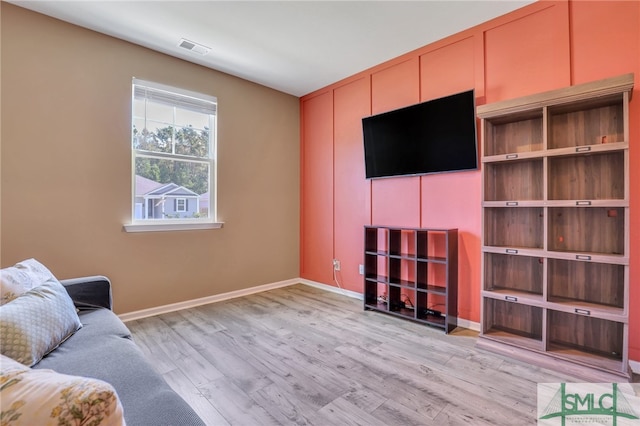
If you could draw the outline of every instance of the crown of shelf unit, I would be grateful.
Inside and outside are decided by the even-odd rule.
[[[483,167],[482,305],[481,339],[492,342],[488,347],[492,349],[515,347],[549,357],[561,359],[628,378],[629,252],[629,129],[628,106],[633,86],[633,74],[478,107],[477,112],[482,121]]]
[[[457,229],[400,228],[377,226],[365,226],[365,259],[364,306],[365,310],[374,310],[444,329],[447,334],[457,326]],[[435,310],[441,315],[433,315]]]

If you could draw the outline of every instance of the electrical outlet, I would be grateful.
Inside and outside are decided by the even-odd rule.
[[[364,275],[364,266],[363,264],[359,264],[358,266],[358,270],[360,275]]]
[[[340,261],[336,259],[333,259],[333,266],[335,271],[340,271]]]

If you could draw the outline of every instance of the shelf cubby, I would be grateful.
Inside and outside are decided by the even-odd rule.
[[[433,241],[429,237],[429,231],[417,231],[416,236],[416,258],[423,260],[430,258],[430,254],[433,255],[433,248],[432,246],[430,251],[430,245],[433,246]]]
[[[365,253],[377,253],[379,248],[378,243],[379,240],[378,235],[379,231],[376,229],[365,229]]]
[[[585,303],[623,309],[625,304],[625,265],[610,264],[559,259],[548,259],[548,300],[557,303],[581,304]]]
[[[426,231],[422,230],[417,232],[417,236],[416,249],[417,259],[421,261],[446,263],[448,255],[447,251],[448,245],[447,241],[448,235],[448,231],[432,230]]]
[[[398,286],[390,285],[387,287],[388,293],[388,310],[394,312],[400,312],[401,310],[400,302],[402,301],[401,297],[402,289]]]
[[[607,320],[588,316],[563,312],[548,309],[548,342],[551,350],[560,351],[564,349],[571,349],[576,350],[600,357],[618,360],[622,360],[624,337],[624,323]]]
[[[484,155],[488,156],[505,155],[515,153],[538,151],[543,150],[543,120],[542,109],[513,116],[505,117],[499,117],[485,122],[485,134]]]
[[[389,240],[388,245],[389,256],[393,256],[407,258],[415,258],[415,231],[403,229],[388,229],[388,236]]]
[[[447,263],[432,262],[418,261],[416,265],[417,270],[416,283],[417,288],[421,290],[445,293],[447,285]]]
[[[615,207],[554,207],[549,209],[549,233],[548,244],[549,250],[565,252],[597,253],[611,255],[624,255],[625,241],[624,227],[625,223],[625,208]]]
[[[485,164],[485,180],[484,201],[490,201],[531,200],[543,200],[543,162],[542,158],[535,158],[533,159],[491,163]]]
[[[622,93],[597,99],[591,99],[550,108],[549,119],[549,149],[573,147],[620,142],[624,141],[624,117],[623,98]]]
[[[512,208],[495,207],[484,209],[485,226],[484,233],[485,238],[484,245],[490,246],[509,247],[536,248],[542,249],[544,240],[544,216],[542,207],[518,207]]]
[[[379,281],[365,280],[365,306],[375,307],[381,310],[388,310],[386,300],[387,302],[388,296],[387,285]]]
[[[415,303],[416,317],[418,320],[422,320],[432,324],[444,326],[446,317],[446,294],[437,294],[426,292],[419,292],[416,295],[417,298]],[[429,310],[434,311],[438,312],[430,312]],[[440,311],[440,315],[436,314]]]
[[[485,305],[484,332],[489,333],[501,332],[511,335],[518,336],[537,341],[542,343],[542,321],[543,309],[539,307],[518,303],[509,302],[491,298],[484,298]]]
[[[365,252],[365,279],[375,279],[379,275],[378,266],[378,258],[377,254],[372,254],[373,252]]]
[[[388,260],[389,270],[389,283],[392,284],[408,287],[415,287],[415,262],[408,259],[391,256],[390,255]]]
[[[558,156],[549,158],[549,192],[548,199],[553,200],[623,200],[625,196],[625,154],[623,150],[618,151],[597,153],[586,155]]]
[[[537,295],[543,295],[543,273],[544,259],[539,257],[521,256],[516,256],[504,254],[490,253],[486,253],[484,257],[484,290],[495,291],[503,290],[529,293]]]

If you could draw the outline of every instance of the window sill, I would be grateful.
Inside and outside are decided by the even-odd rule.
[[[223,222],[190,223],[168,223],[147,223],[143,224],[139,223],[123,225],[124,231],[128,233],[141,232],[155,232],[178,231],[199,230],[218,229],[223,227]]]

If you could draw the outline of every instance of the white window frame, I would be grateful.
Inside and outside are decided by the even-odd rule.
[[[187,212],[187,199],[185,198],[176,198],[176,207],[175,211],[178,212],[182,213]],[[182,207],[181,205],[182,203]]]
[[[144,80],[133,78],[132,84],[131,117],[131,222],[124,225],[125,232],[168,231],[203,229],[214,229],[221,228],[224,223],[217,221],[217,154],[217,98],[212,96]],[[142,219],[135,219],[136,199],[135,183],[136,173],[136,159],[141,157],[194,162],[201,162],[209,164],[209,195],[208,218]],[[175,107],[210,114],[210,136],[208,157],[193,157],[173,153],[153,152],[136,149],[134,145],[133,124],[134,118],[133,107],[135,99],[142,96],[147,99],[161,99],[162,102]]]

